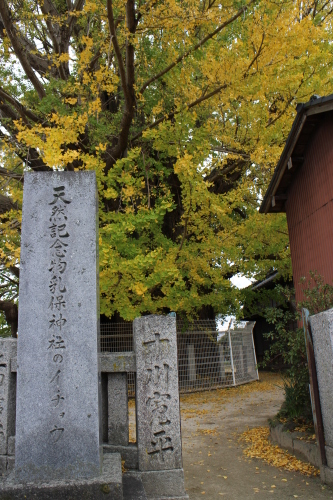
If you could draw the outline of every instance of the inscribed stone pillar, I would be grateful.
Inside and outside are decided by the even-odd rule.
[[[319,389],[320,401],[324,430],[328,466],[333,469],[333,388],[332,384],[333,376],[333,309],[309,317],[309,321],[312,333],[318,383]]]
[[[19,325],[18,330],[16,448],[16,479],[22,481],[45,481],[53,479],[70,479],[99,476],[101,467],[100,450],[98,344],[98,326],[99,310],[98,306],[97,199],[95,172],[43,172],[25,174],[23,202],[21,247]]]
[[[166,317],[153,315],[135,319],[133,324],[134,342],[136,355],[137,377],[136,401],[139,471],[154,471],[176,469],[182,468],[179,400],[177,358],[176,317]]]

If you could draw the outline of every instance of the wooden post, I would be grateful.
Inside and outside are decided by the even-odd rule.
[[[322,465],[326,466],[327,462],[325,448],[325,443],[323,423],[320,402],[319,390],[318,385],[314,352],[311,328],[308,321],[309,313],[307,309],[303,308],[302,311],[303,324],[305,339],[307,358],[308,362],[310,383],[309,386],[312,409],[315,431],[317,442],[319,447]]]

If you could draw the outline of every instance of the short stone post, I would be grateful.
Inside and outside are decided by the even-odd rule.
[[[325,439],[326,446],[325,447],[327,463],[327,467],[321,467],[321,476],[323,480],[329,484],[333,485],[333,387],[332,383],[333,379],[333,309],[309,317],[313,342],[318,384]]]
[[[16,393],[16,373],[12,373],[11,358],[16,357],[17,344],[17,340],[13,338],[0,339],[0,474],[4,474],[14,466],[13,447],[15,432]]]
[[[139,469],[141,473],[141,478],[148,498],[188,498],[185,492],[182,459],[178,381],[177,354],[176,318],[153,315],[135,319],[133,326],[137,373],[136,400],[138,449]]]
[[[128,396],[127,377],[127,373],[109,373],[108,376],[108,443],[113,445],[128,446],[129,442],[129,429],[128,406]]]

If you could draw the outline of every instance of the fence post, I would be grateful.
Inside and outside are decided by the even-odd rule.
[[[257,365],[257,361],[255,349],[254,338],[253,331],[254,325],[251,332],[251,334],[252,344],[254,360],[255,364],[255,367],[257,375],[257,380],[259,380],[259,374]]]
[[[231,367],[232,369],[233,383],[234,387],[236,385],[235,376],[234,368],[233,355],[231,339],[230,328],[228,330],[229,349],[230,353]]]
[[[196,380],[196,366],[195,353],[195,349],[193,344],[188,344],[187,347],[188,368],[188,377],[189,385],[191,386]]]

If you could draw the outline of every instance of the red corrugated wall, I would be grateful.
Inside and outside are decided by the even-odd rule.
[[[296,291],[296,301],[303,300],[302,290],[299,284],[301,277],[308,276],[309,271],[316,271],[323,276],[325,282],[333,284],[333,120],[324,121],[324,122],[313,136],[305,153],[304,163],[297,173],[288,191],[288,198],[286,204],[286,209],[289,234],[294,283]]]

